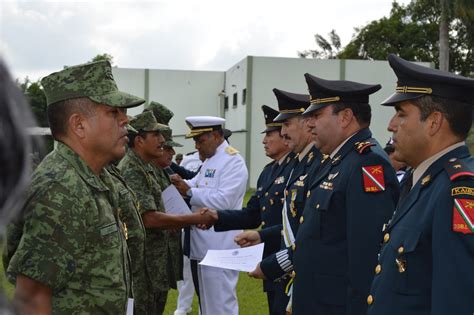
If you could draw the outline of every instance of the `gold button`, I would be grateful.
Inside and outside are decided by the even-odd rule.
[[[288,196],[288,191],[286,189],[284,193],[285,193],[285,196]]]
[[[307,193],[307,197],[310,197],[311,193],[311,191],[308,191]]]
[[[265,221],[262,221],[261,225],[264,226],[265,225]]]
[[[369,295],[367,298],[367,304],[370,305],[373,303],[374,299],[372,295]]]
[[[292,246],[292,250],[295,251],[296,247],[296,246],[294,243]]]
[[[283,237],[284,234],[284,231],[282,230],[281,229],[280,233]]]
[[[320,206],[319,202],[316,206],[316,207],[318,210]]]
[[[401,245],[398,249],[398,253],[401,254],[404,252],[404,247],[402,246]]]
[[[266,191],[265,196],[268,196],[268,192],[267,193]]]
[[[375,269],[375,274],[379,274],[381,272],[382,268],[380,264],[378,264]]]
[[[387,243],[388,242],[390,238],[390,234],[389,233],[385,233],[385,234],[383,238],[384,243]]]
[[[301,216],[299,221],[301,225],[304,221],[304,218],[305,217]]]
[[[284,204],[284,200],[286,199],[282,198],[281,199],[281,203]]]
[[[265,211],[266,209],[266,207],[264,205],[262,208],[262,211]]]
[[[293,278],[295,278],[296,274],[295,271],[292,271],[291,276]]]
[[[275,195],[278,196],[279,194],[278,190],[277,192],[276,190]]]

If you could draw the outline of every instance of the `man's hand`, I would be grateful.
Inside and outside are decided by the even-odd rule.
[[[201,215],[206,217],[208,221],[206,224],[197,224],[196,226],[200,229],[208,229],[213,226],[218,219],[218,215],[217,211],[209,208],[200,208],[202,209],[198,209],[196,212],[201,214]]]
[[[170,174],[170,179],[173,184],[176,182],[182,181],[183,179],[177,174],[172,174],[171,176]]]
[[[245,231],[237,235],[234,239],[235,242],[242,247],[246,247],[256,245],[262,242],[261,241],[260,235],[257,231],[249,230],[250,231]]]
[[[260,267],[260,262],[256,267],[254,271],[248,273],[249,276],[254,278],[259,279],[265,280],[266,278],[262,271]]]
[[[174,182],[173,183],[182,196],[187,196],[187,192],[190,188],[189,186],[184,180],[180,179],[181,180],[177,180]]]

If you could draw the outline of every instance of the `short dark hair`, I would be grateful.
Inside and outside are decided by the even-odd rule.
[[[337,103],[333,104],[333,114],[336,114],[343,110],[347,108],[352,110],[352,111],[358,122],[362,127],[367,127],[370,125],[371,119],[371,108],[369,104],[367,103],[344,103],[340,102],[342,103]]]
[[[87,116],[91,116],[95,111],[96,103],[86,97],[81,97],[57,102],[52,104],[48,106],[47,110],[47,114],[52,136],[56,140],[65,135],[67,131],[68,121],[71,115],[75,113],[80,113]]]
[[[472,105],[455,100],[443,98],[438,96],[427,95],[411,100],[411,103],[415,106],[419,108],[421,121],[425,121],[431,113],[438,111],[442,113],[448,122],[451,130],[454,134],[462,139],[466,139],[472,124],[473,114]]]

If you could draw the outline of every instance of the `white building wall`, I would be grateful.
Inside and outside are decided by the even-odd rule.
[[[184,121],[186,116],[199,115],[212,115],[226,118],[226,127],[233,132],[230,142],[246,160],[250,175],[249,180],[250,187],[255,187],[257,179],[262,169],[270,160],[265,156],[262,143],[263,136],[261,132],[264,128],[264,121],[261,106],[265,104],[277,109],[277,101],[271,89],[277,88],[292,92],[305,94],[309,93],[303,74],[308,73],[330,80],[344,79],[369,84],[382,84],[383,88],[370,98],[373,114],[371,129],[382,146],[386,143],[390,135],[386,130],[389,119],[394,113],[393,108],[380,106],[381,102],[393,92],[396,85],[396,77],[386,61],[346,60],[323,60],[292,58],[262,57],[248,56],[224,72],[208,71],[156,70],[140,69],[113,68],[114,76],[120,89],[151,101],[158,101],[171,109],[175,114],[170,124],[176,141],[185,146],[176,150],[178,154],[194,151],[194,142],[190,139],[183,139],[188,130]],[[143,111],[143,106],[129,110],[129,114],[134,115]],[[224,110],[224,96],[228,97],[228,109]],[[233,104],[233,93],[237,93],[237,106]],[[242,99],[244,88],[247,95],[245,105]],[[429,67],[430,63],[420,63]]]

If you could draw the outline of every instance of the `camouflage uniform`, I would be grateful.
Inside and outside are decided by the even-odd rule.
[[[21,274],[52,288],[52,305],[53,313],[62,314],[75,314],[94,313],[121,314],[125,312],[127,297],[131,295],[127,248],[121,224],[116,216],[119,203],[111,175],[105,169],[97,177],[80,157],[66,145],[59,142],[57,148],[45,158],[34,173],[25,208],[24,227],[16,225],[12,230],[24,232],[20,239],[8,239],[12,256],[7,271],[10,276]],[[14,251],[12,244],[17,242],[18,246]]]
[[[147,314],[146,307],[149,303],[146,299],[148,293],[151,289],[149,282],[149,272],[146,265],[145,238],[145,229],[140,215],[138,202],[135,194],[132,189],[128,186],[117,168],[110,164],[106,169],[113,175],[119,196],[119,203],[118,214],[120,219],[123,224],[130,256],[131,260],[131,267],[133,283],[132,287],[134,296],[134,314]]]
[[[147,314],[162,314],[166,303],[168,290],[171,288],[176,288],[175,280],[171,281],[169,276],[172,272],[172,268],[169,257],[170,253],[169,244],[170,236],[170,232],[165,230],[153,228],[146,228],[146,237],[145,248],[147,265],[150,271],[149,276],[150,284],[152,289],[148,292],[147,299],[148,304],[147,309]],[[145,211],[157,211],[164,212],[164,207],[161,194],[162,193],[154,169],[150,164],[145,162],[131,149],[127,153],[118,166],[123,177],[129,186],[135,191],[139,204],[139,211],[142,216]],[[135,129],[145,131],[162,130],[163,125],[157,129],[149,126],[157,125],[156,120],[151,113],[144,113],[137,116],[131,123]]]
[[[172,231],[168,231],[169,235],[169,240],[168,244],[169,250],[169,259],[168,263],[171,269],[168,275],[170,286],[175,289],[177,289],[176,282],[183,279],[183,257],[181,241],[181,231]],[[155,171],[155,175],[157,176],[157,181],[160,186],[162,190],[166,189],[171,183],[170,177],[165,170],[154,167]]]
[[[4,261],[10,279],[14,280],[17,275],[23,275],[52,289],[51,303],[53,314],[123,314],[126,310],[127,298],[132,296],[128,251],[123,226],[118,217],[119,197],[112,175],[103,168],[97,176],[79,155],[66,145],[59,142],[56,149],[43,160],[33,174],[22,216],[9,226],[7,234],[7,248]],[[113,107],[124,108],[134,107],[144,103],[143,99],[118,90],[108,60],[65,68],[42,79],[48,105],[71,99],[86,97],[94,102]]]

